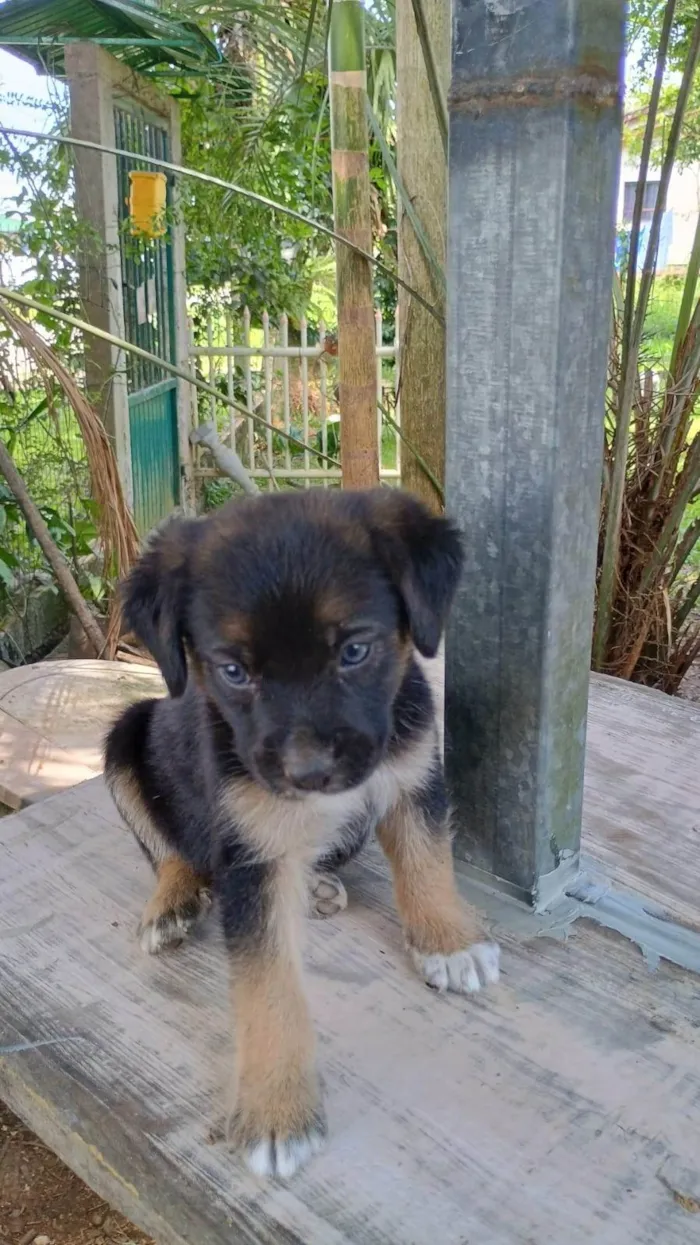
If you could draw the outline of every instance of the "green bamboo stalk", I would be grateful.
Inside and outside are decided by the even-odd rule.
[[[668,583],[671,584],[675,581],[695,546],[700,540],[700,516],[690,523],[676,549]]]
[[[438,287],[444,295],[446,288],[446,281],[444,269],[437,258],[404,184],[371,103],[367,96],[366,105],[369,124],[379,145],[386,168],[394,184],[402,206],[411,224]]]
[[[376,376],[375,331],[372,268],[365,257],[372,248],[367,116],[365,111],[366,71],[364,35],[364,12],[361,0],[334,0],[330,29],[329,62],[334,219],[336,234],[355,244],[352,251],[345,246],[336,248],[336,274],[338,329],[339,389],[342,437],[342,468],[344,488],[375,487],[379,481],[379,458],[376,407]]]
[[[333,229],[265,196],[249,190],[235,183],[149,155],[139,153],[138,160],[164,170],[230,191],[301,223],[361,257],[396,284],[406,289],[439,323],[444,324],[444,315],[409,284],[403,280],[379,259]],[[66,135],[46,134],[36,131],[0,126],[0,137],[10,135],[99,151],[106,154],[133,159],[134,153],[124,149]]]
[[[670,367],[671,378],[675,376],[678,357],[679,352],[685,338],[691,319],[700,268],[700,214],[699,214],[690,257],[685,280],[672,352]]]
[[[675,471],[693,413],[700,368],[700,300],[695,308],[683,341],[687,342],[689,334],[691,339],[690,347],[683,360],[682,371],[678,377],[669,371],[664,399],[664,410],[668,410],[660,444],[660,462],[656,468],[656,476],[651,495],[653,503],[661,496],[669,466]]]
[[[691,612],[697,604],[700,597],[700,574],[698,574],[691,584],[681,602],[679,607],[674,614],[674,624],[679,629],[682,627]]]
[[[309,445],[233,400],[214,386],[208,384],[183,368],[162,359],[148,351],[78,318],[51,307],[39,301],[20,294],[13,290],[0,286],[0,297],[27,309],[50,316],[79,330],[106,341],[120,349],[152,363],[192,385],[203,393],[215,397],[218,401],[285,439],[289,442],[336,467],[340,466],[338,460],[324,453],[314,446]]]
[[[655,272],[662,217],[665,210],[668,186],[676,155],[681,128],[700,55],[700,12],[694,26],[661,171],[657,201],[653,215],[624,374],[621,400],[617,418],[613,451],[614,455],[612,478],[607,511],[605,537],[598,593],[598,605],[592,655],[594,668],[603,668],[612,622],[622,524],[622,517],[629,446],[629,432],[643,328]]]
[[[306,32],[299,78],[299,86],[305,75],[312,40],[318,2],[318,0],[312,0]]]
[[[651,557],[645,568],[640,581],[640,590],[643,592],[651,588],[663,567],[669,549],[680,527],[687,506],[700,485],[700,436],[698,434],[688,452],[674,500],[656,543]]]
[[[635,303],[637,263],[643,206],[660,96],[666,65],[668,49],[677,0],[667,0],[661,31],[640,159],[631,226],[629,259],[625,287],[625,296],[621,340],[621,376],[623,383],[627,370]]]

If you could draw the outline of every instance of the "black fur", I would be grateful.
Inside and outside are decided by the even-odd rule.
[[[423,813],[426,826],[430,829],[434,828],[441,832],[447,821],[449,814],[449,801],[445,783],[443,767],[440,757],[436,754],[433,768],[426,782],[413,797],[416,807]]]
[[[127,624],[152,651],[163,673],[171,698],[134,706],[122,716],[110,733],[105,757],[108,782],[121,772],[134,778],[154,825],[172,850],[182,855],[207,879],[217,872],[216,835],[220,828],[228,843],[238,843],[241,828],[222,820],[220,792],[226,781],[247,779],[283,796],[299,796],[298,779],[336,793],[360,784],[387,755],[397,754],[431,726],[434,714],[430,690],[414,659],[400,675],[403,648],[409,637],[422,653],[435,653],[462,564],[458,534],[446,520],[434,517],[416,500],[400,492],[328,493],[319,491],[234,502],[204,521],[173,520],[155,539],[125,585],[124,605]],[[371,811],[340,830],[321,863],[336,867],[359,850],[373,826]],[[373,645],[369,658],[355,669],[339,670],[337,651],[345,638],[357,635]],[[252,676],[247,686],[231,686],[221,669],[227,662],[240,662]],[[228,639],[227,626],[238,620],[244,627],[243,643]]]
[[[388,490],[357,494],[317,490],[235,502],[201,521],[174,521],[158,534],[124,588],[126,623],[155,655],[170,696],[131,707],[118,719],[107,739],[105,775],[120,810],[160,874],[140,931],[149,951],[179,941],[205,906],[203,896],[210,886],[218,897],[223,930],[234,965],[233,982],[247,999],[248,1019],[236,1036],[243,1061],[244,1107],[236,1110],[234,1132],[243,1146],[298,1137],[318,1138],[323,1131],[320,1098],[303,1054],[310,1030],[303,1021],[303,994],[295,975],[300,956],[286,944],[296,936],[296,911],[309,864],[333,871],[359,852],[380,818],[414,803],[406,822],[408,835],[447,835],[447,809],[431,691],[413,653],[435,655],[459,575],[462,554],[456,529],[404,494]],[[444,904],[444,887],[434,902]]]

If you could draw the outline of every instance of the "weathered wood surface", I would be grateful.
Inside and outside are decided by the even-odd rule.
[[[149,871],[114,813],[99,778],[0,822],[0,1046],[62,1038],[59,1044],[0,1055],[0,1095],[100,1193],[165,1245],[262,1242],[301,1245],[689,1245],[700,1229],[692,1198],[700,1199],[700,987],[697,979],[665,964],[652,976],[631,944],[583,924],[567,942],[497,931],[503,945],[503,986],[474,1000],[434,996],[415,978],[405,958],[383,866],[374,852],[347,873],[351,907],[336,920],[309,925],[309,990],[319,1032],[331,1132],[328,1150],[289,1186],[259,1186],[223,1147],[206,1142],[227,1057],[226,968],[214,920],[186,948],[159,960],[142,958],[133,936],[136,919],[149,890]],[[700,715],[688,706],[596,681],[593,687],[587,801],[587,851],[601,859],[614,852],[615,868],[643,888],[646,850],[653,861],[653,885],[675,911],[689,911],[700,892],[700,868],[690,814],[700,811]]]
[[[137,699],[164,694],[163,682],[157,670],[133,663],[61,660],[19,667],[0,673],[0,800],[15,810],[86,780],[102,771],[103,739],[110,724],[121,710]]]
[[[589,708],[589,743],[586,766],[583,851],[620,887],[636,891],[666,908],[681,922],[700,928],[700,706],[610,678],[593,676]]]

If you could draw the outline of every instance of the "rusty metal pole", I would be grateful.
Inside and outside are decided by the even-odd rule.
[[[486,0],[454,0],[453,52],[450,102],[446,506],[466,532],[467,565],[447,639],[446,712],[448,766],[457,808],[457,856],[529,903],[540,907],[566,887],[578,864],[602,450],[605,381],[613,265],[615,194],[620,148],[624,0],[522,0],[516,5]]]

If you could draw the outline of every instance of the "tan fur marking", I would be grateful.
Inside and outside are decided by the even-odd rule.
[[[142,928],[161,917],[173,911],[178,911],[191,902],[198,903],[204,882],[188,863],[177,856],[171,856],[160,863],[157,868],[157,884],[154,892],[144,909],[141,921]]]
[[[332,586],[315,599],[315,614],[318,621],[322,626],[335,628],[341,625],[357,611],[357,602],[353,595],[345,593],[337,586]]]
[[[283,798],[267,792],[249,779],[240,779],[229,783],[222,796],[224,809],[240,828],[251,847],[263,860],[279,860],[292,848],[308,867],[334,842],[334,837],[342,827],[365,810],[382,817],[408,793],[421,788],[434,764],[438,737],[434,722],[419,738],[397,756],[387,760],[361,785],[348,791],[332,795],[316,793],[297,799]]]
[[[252,621],[250,617],[243,613],[232,613],[218,620],[217,628],[219,635],[224,642],[233,645],[246,647],[250,644],[252,631],[251,625]]]
[[[148,851],[156,865],[172,855],[172,849],[153,822],[142,798],[137,780],[133,775],[122,771],[106,773],[106,781],[118,810],[127,826],[134,834]]]
[[[426,955],[439,954],[450,955],[469,946],[480,938],[476,913],[462,902],[456,888],[450,838],[447,833],[441,834],[430,830],[410,800],[402,800],[387,816],[378,829],[377,836],[392,868],[396,901],[409,946]]]
[[[302,918],[306,902],[307,882],[305,871],[298,860],[285,859],[277,865],[271,896],[272,916],[266,937],[260,946],[232,957],[231,994],[234,1014],[235,1052],[233,1102],[230,1120],[230,1140],[243,1147],[254,1145],[266,1136],[274,1135],[277,1139],[298,1136],[320,1119],[320,1095],[315,1069],[315,1037],[302,984],[301,967]]]

